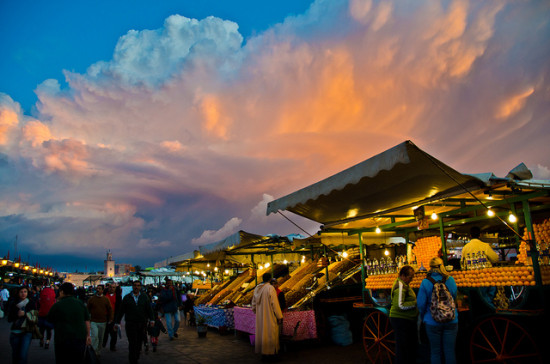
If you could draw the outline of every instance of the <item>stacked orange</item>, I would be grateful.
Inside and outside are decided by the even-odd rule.
[[[397,278],[397,273],[389,273],[391,274],[369,276],[369,277],[365,279],[366,283],[366,289],[391,289],[393,284]],[[427,272],[417,272],[414,277],[410,285],[413,288],[419,288],[422,280],[426,277]]]
[[[429,269],[429,262],[433,257],[437,257],[440,249],[441,249],[441,240],[439,236],[432,236],[418,239],[414,247],[413,248],[412,253],[416,256],[417,266],[419,267],[424,266],[424,268]]]
[[[397,278],[398,273],[391,273],[389,274],[379,275],[375,275],[369,276],[366,280],[366,289],[391,289],[393,284]]]
[[[473,270],[461,271],[453,272],[452,275],[459,287],[482,287],[505,286],[535,286],[535,281],[533,268],[529,266],[519,266],[517,267],[488,268]]]
[[[458,287],[482,287],[505,286],[535,286],[535,281],[533,269],[531,266],[514,266],[516,267],[489,268],[473,270],[450,272],[455,280]],[[390,289],[398,276],[395,272],[391,274],[370,276],[366,280],[366,289]],[[419,288],[422,281],[426,276],[427,272],[417,272],[410,284],[411,288]],[[543,285],[550,285],[550,266],[541,266],[541,275]]]
[[[550,246],[550,219],[545,219],[542,223],[538,224],[533,224],[534,237],[539,249],[539,253],[545,250],[548,250]],[[532,262],[530,258],[527,254],[528,250],[529,250],[526,241],[521,241],[519,249],[518,259],[517,264],[532,265]],[[529,233],[526,229],[523,236],[523,240],[529,240]],[[547,264],[550,262],[546,261],[543,263]]]

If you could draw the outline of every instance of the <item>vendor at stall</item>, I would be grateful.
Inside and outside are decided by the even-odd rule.
[[[482,251],[491,263],[496,263],[499,259],[497,253],[493,250],[489,244],[479,240],[481,234],[480,227],[475,226],[470,229],[470,242],[465,245],[462,250],[462,257],[466,257],[470,253],[472,257]]]

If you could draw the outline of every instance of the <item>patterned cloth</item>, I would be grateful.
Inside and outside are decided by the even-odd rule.
[[[209,307],[205,306],[195,306],[194,310],[195,312],[195,317],[202,316],[206,318],[207,325],[213,327],[218,328],[222,326],[229,328],[234,328],[234,317],[233,308],[226,309],[213,306]]]
[[[288,311],[283,313],[283,335],[293,336],[294,329],[298,321],[301,321],[294,339],[298,341],[317,338],[315,315],[313,310],[307,311]],[[255,334],[255,315],[250,308],[234,307],[234,329],[251,334]]]

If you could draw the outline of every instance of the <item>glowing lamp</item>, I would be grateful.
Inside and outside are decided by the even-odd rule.
[[[381,233],[381,229],[377,226],[375,230],[375,231],[377,234]]]
[[[284,263],[285,265],[289,263],[288,262],[286,259],[283,261],[283,265]]]
[[[2,266],[3,265],[7,265],[7,262],[9,262],[5,259],[1,261]]]
[[[384,252],[384,255],[389,256],[390,252],[386,249]]]
[[[18,263],[15,263],[15,267],[18,268],[20,267],[20,263],[16,262]]]
[[[494,211],[493,211],[490,209],[488,209],[487,214],[489,217],[493,217],[495,215]]]
[[[516,216],[512,213],[510,213],[508,219],[510,223],[514,223],[518,221],[517,220]]]
[[[269,261],[267,264],[266,262],[264,268],[268,268],[270,265]]]
[[[348,257],[348,253],[344,251],[342,254],[343,257],[346,258]]]
[[[431,215],[431,219],[433,220],[437,220],[438,218],[438,216],[434,211]]]

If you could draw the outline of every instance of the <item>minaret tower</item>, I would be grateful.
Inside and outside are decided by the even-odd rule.
[[[112,254],[109,249],[107,252],[107,258],[104,262],[104,275],[107,277],[113,277],[115,274],[115,262],[112,258]]]

